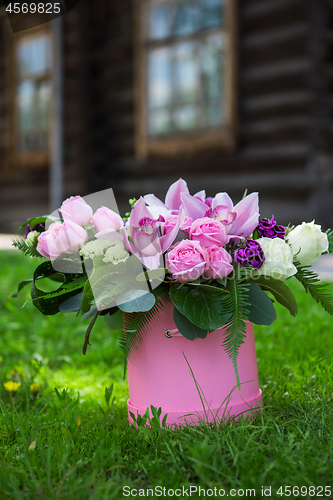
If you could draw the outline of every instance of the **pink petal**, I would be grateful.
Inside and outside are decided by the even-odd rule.
[[[208,209],[208,206],[202,201],[186,193],[181,194],[182,205],[185,211],[186,216],[194,221],[195,220],[203,217]]]
[[[233,209],[233,203],[231,199],[227,193],[225,192],[217,193],[215,197],[213,199],[211,208],[213,209],[217,207],[218,206],[222,205],[226,207],[227,207],[229,212]]]
[[[168,190],[166,196],[165,201],[165,205],[171,210],[179,210],[182,203],[181,195],[184,193],[189,194],[189,191],[187,187],[187,183],[182,179],[180,177],[180,179],[171,185]]]
[[[140,198],[135,204],[130,216],[129,220],[129,224],[132,228],[135,227],[139,227],[139,220],[145,217],[151,218],[151,214],[146,206],[145,201],[141,196]]]
[[[182,207],[179,214],[178,220],[176,224],[171,230],[170,232],[159,238],[159,245],[160,243],[162,253],[163,253],[170,247],[177,235],[180,227],[184,223],[185,219],[185,213]]]
[[[156,196],[152,194],[147,194],[149,195],[145,195],[143,198],[148,205],[151,206],[160,206],[164,208],[166,208],[166,205],[158,198]]]
[[[202,190],[200,191],[195,194],[194,193],[194,197],[199,199],[204,202],[206,198],[206,194],[205,190]]]
[[[237,216],[235,221],[230,232],[235,235],[243,236],[247,236],[251,234],[258,225],[259,212],[259,208],[258,193],[256,192],[247,196],[236,205],[233,209]]]

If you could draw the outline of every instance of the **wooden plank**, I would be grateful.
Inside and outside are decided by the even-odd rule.
[[[294,130],[299,130],[305,133],[311,126],[310,116],[304,115],[302,116],[289,116],[285,118],[275,119],[261,120],[249,122],[243,122],[242,124],[241,131],[244,136],[248,138],[253,138],[260,136],[264,140],[266,136],[270,136],[275,135],[279,136],[283,134],[287,136]]]
[[[310,145],[306,142],[294,142],[288,143],[285,142],[278,144],[251,146],[247,147],[242,151],[242,155],[245,159],[249,159],[257,161],[266,161],[274,158],[275,161],[283,159],[306,159],[310,151]]]
[[[282,11],[288,10],[297,7],[303,4],[302,0],[270,0],[270,1],[250,3],[251,2],[245,1],[241,8],[241,14],[242,18],[247,19],[254,19],[258,17],[262,17],[271,16]]]
[[[291,41],[297,38],[305,36],[308,32],[308,25],[304,22],[299,22],[294,25],[282,28],[272,29],[265,30],[258,33],[251,33],[244,36],[241,40],[241,46],[246,49],[262,49],[263,45],[265,47],[282,43],[287,41]]]
[[[273,111],[280,110],[291,109],[295,107],[304,107],[309,105],[312,101],[314,96],[308,89],[303,91],[295,91],[265,95],[258,96],[245,99],[242,102],[242,109],[249,113],[259,113],[265,110],[268,114]]]
[[[309,72],[311,68],[311,63],[310,59],[303,57],[305,58],[287,61],[283,61],[272,64],[265,64],[243,70],[240,74],[242,83],[256,82],[262,80],[272,79],[279,78],[286,78],[293,75],[298,74],[305,74]]]

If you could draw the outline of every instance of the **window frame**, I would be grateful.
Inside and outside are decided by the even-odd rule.
[[[12,34],[7,54],[8,82],[7,80],[8,96],[7,116],[8,120],[7,160],[6,164],[10,167],[17,168],[39,168],[48,166],[51,158],[51,144],[52,136],[51,132],[52,124],[50,119],[48,134],[48,149],[45,151],[19,151],[18,146],[18,87],[20,80],[18,73],[17,57],[19,44],[24,40],[32,39],[46,34],[51,39],[51,54],[54,59],[54,37],[53,32],[49,26],[44,24],[18,33]],[[53,101],[52,97],[53,81],[53,64],[48,72],[47,79],[51,84],[51,101],[50,105],[52,114]]]
[[[236,17],[236,0],[225,0],[225,8],[226,22],[222,30],[225,35],[225,76],[226,80],[225,91],[226,118],[224,124],[206,130],[177,132],[158,137],[149,136],[146,129],[147,117],[147,55],[145,35],[148,31],[148,22],[147,9],[150,4],[158,2],[160,0],[135,0],[134,7],[134,24],[135,28],[134,39],[134,52],[135,82],[134,89],[135,111],[135,149],[137,158],[142,160],[152,156],[168,157],[181,156],[191,156],[199,152],[217,150],[232,151],[236,144],[237,121],[236,52],[236,38],[237,34]],[[195,40],[199,39],[201,33],[190,35]],[[157,41],[156,45],[164,46],[162,41]],[[188,39],[179,37],[179,41]]]

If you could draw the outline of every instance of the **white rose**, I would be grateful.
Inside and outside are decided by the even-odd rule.
[[[104,256],[106,250],[117,243],[113,240],[109,240],[95,239],[85,244],[82,248],[80,254],[85,258],[89,258],[92,260],[97,256]]]
[[[320,255],[328,249],[328,239],[326,234],[321,231],[321,226],[316,224],[315,225],[313,220],[311,223],[307,223],[303,222],[302,224],[295,227],[287,236],[286,240],[291,245],[293,254],[295,258],[301,265],[306,266],[311,264],[318,259]]]
[[[106,263],[111,263],[116,265],[120,262],[125,262],[130,255],[128,251],[125,248],[122,242],[118,242],[115,245],[107,249],[106,253],[105,251],[105,256],[102,260]]]
[[[261,268],[251,272],[252,277],[263,275],[267,275],[284,282],[289,277],[297,273],[297,269],[293,263],[293,256],[289,245],[283,240],[279,238],[270,239],[272,238],[263,237],[256,240],[260,245],[264,253],[265,260]]]

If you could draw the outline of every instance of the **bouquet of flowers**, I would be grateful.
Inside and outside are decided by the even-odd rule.
[[[220,192],[214,197],[206,197],[205,190],[191,195],[184,180],[180,179],[168,188],[164,203],[152,194],[130,201],[131,210],[123,219],[117,211],[105,206],[93,207],[78,195],[65,200],[59,210],[50,216],[30,219],[20,227],[26,229],[26,236],[12,243],[28,256],[38,256],[46,259],[36,269],[32,278],[19,284],[18,293],[26,284],[31,284],[31,298],[34,305],[45,315],[74,312],[83,320],[91,318],[86,334],[83,349],[85,355],[92,328],[98,316],[103,315],[106,320],[120,309],[124,314],[124,330],[121,341],[126,356],[143,334],[150,321],[167,302],[174,303],[174,321],[180,333],[189,340],[204,338],[212,331],[223,327],[227,330],[220,343],[234,363],[238,385],[237,360],[238,351],[245,338],[247,320],[257,324],[268,325],[276,319],[274,300],[285,306],[294,317],[297,312],[297,302],[286,281],[294,275],[328,313],[333,314],[333,300],[317,276],[309,267],[320,255],[333,251],[333,231],[322,232],[320,226],[312,222],[292,227],[282,227],[273,219],[260,218],[257,193],[246,195],[235,206],[226,192]]]

